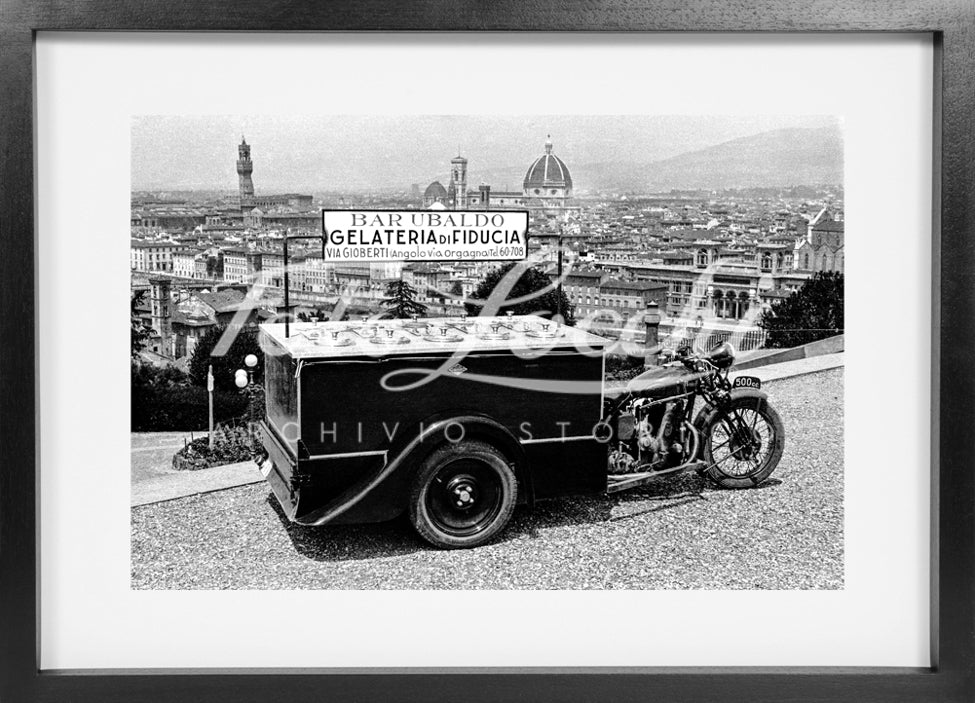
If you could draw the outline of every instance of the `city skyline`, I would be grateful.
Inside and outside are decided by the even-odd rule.
[[[557,152],[567,163],[580,165],[616,162],[632,166],[658,161],[742,138],[782,129],[840,127],[835,116],[802,115],[798,116],[562,115],[481,116],[453,115],[263,116],[150,116],[136,116],[132,121],[132,190],[233,190],[237,178],[232,159],[242,135],[255,149],[254,181],[258,191],[409,188],[412,183],[424,184],[446,172],[450,158],[460,153],[470,159],[470,180],[493,182],[499,186],[515,187],[526,161],[537,156],[549,134]],[[579,185],[586,188],[584,173]]]

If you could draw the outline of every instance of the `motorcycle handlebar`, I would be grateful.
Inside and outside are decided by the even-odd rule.
[[[698,370],[698,364],[703,363],[709,367],[715,368],[711,361],[707,358],[705,354],[692,352],[690,349],[683,348],[683,353],[681,349],[669,353],[670,361],[679,361],[687,368],[693,371]]]

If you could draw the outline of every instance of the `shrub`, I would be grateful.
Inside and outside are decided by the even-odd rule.
[[[210,449],[208,436],[198,438],[187,444],[174,455],[172,465],[175,470],[197,470],[239,462],[251,461],[263,451],[260,443],[252,429],[244,424],[218,425],[214,431],[214,447]]]
[[[632,356],[624,354],[607,354],[605,358],[605,369],[604,380],[613,381],[623,381],[632,379],[644,371],[644,356]]]

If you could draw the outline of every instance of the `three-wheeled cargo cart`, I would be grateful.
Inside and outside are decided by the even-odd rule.
[[[687,355],[612,392],[604,389],[604,354],[611,341],[537,316],[503,316],[261,325],[261,342],[265,352],[266,417],[259,425],[267,455],[260,466],[289,520],[305,525],[386,521],[406,512],[422,538],[439,547],[474,547],[492,539],[504,528],[517,504],[572,494],[622,490],[677,471],[697,470],[728,487],[756,485],[773,470],[782,451],[783,426],[753,378],[735,388],[726,375],[734,354],[726,344],[710,355]],[[694,416],[697,397],[704,401]]]

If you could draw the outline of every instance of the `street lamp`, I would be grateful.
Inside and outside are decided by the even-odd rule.
[[[253,377],[254,369],[258,362],[257,356],[253,354],[249,354],[244,358],[244,363],[247,369],[238,369],[235,373],[235,385],[242,389],[253,383]]]
[[[242,389],[249,385],[248,373],[243,369],[238,369],[235,373],[235,384],[238,388]]]
[[[249,354],[245,357],[244,362],[246,369],[237,369],[235,372],[235,385],[241,390],[247,389],[247,394],[249,399],[248,408],[248,413],[252,421],[257,420],[257,400],[258,390],[254,385],[253,375],[258,362],[257,356],[253,354]]]

